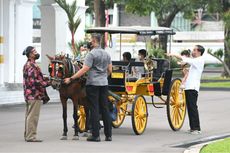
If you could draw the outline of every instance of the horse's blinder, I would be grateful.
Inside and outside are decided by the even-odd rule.
[[[49,65],[48,70],[50,74],[51,79],[64,79],[65,77],[65,70],[64,63],[62,61],[56,60],[52,60],[50,64]]]

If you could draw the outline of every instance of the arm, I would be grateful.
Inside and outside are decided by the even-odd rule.
[[[34,81],[35,86],[40,86],[45,88],[45,87],[49,86],[48,80],[47,82],[45,79],[44,79],[39,67],[38,67],[35,65],[31,65],[31,66],[28,70],[29,73],[28,74],[30,78]]]
[[[172,57],[176,57],[177,59],[182,60],[182,56],[178,54],[166,53],[166,56]]]
[[[88,65],[83,65],[83,66],[79,71],[69,78],[64,79],[64,83],[69,84],[71,81],[81,77],[83,75],[88,71],[89,71],[90,67],[86,66]]]
[[[109,64],[108,67],[107,71],[108,69],[108,77],[112,72],[112,64]]]

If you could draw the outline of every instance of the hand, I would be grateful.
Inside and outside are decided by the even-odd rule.
[[[48,80],[47,85],[47,87],[52,85],[52,81],[50,80]]]
[[[65,78],[64,81],[65,84],[69,84],[71,81],[71,79],[69,78]]]
[[[44,80],[48,81],[49,80],[49,76],[48,76],[44,74],[43,76]]]
[[[170,53],[165,53],[166,56],[171,57],[174,55]]]

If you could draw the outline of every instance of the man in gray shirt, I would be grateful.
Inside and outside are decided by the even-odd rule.
[[[92,34],[91,39],[91,41],[93,48],[86,56],[83,67],[76,73],[72,76],[69,78],[67,78],[63,81],[67,84],[68,84],[73,80],[81,77],[81,76],[87,72],[86,92],[88,100],[90,104],[90,111],[92,122],[92,136],[87,137],[87,141],[94,141],[98,142],[100,141],[99,130],[99,109],[101,113],[104,125],[105,142],[106,141],[112,141],[112,131],[111,122],[112,122],[109,111],[108,102],[108,81],[107,77],[112,71],[112,65],[111,58],[108,53],[105,52],[100,46],[100,44],[101,36],[97,34]]]

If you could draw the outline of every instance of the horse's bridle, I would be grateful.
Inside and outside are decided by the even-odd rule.
[[[63,81],[66,77],[70,77],[72,75],[70,71],[70,67],[74,65],[73,64],[72,62],[69,66],[68,64],[70,64],[67,62],[71,62],[70,59],[66,59],[65,58],[66,62],[59,60],[51,60],[51,64],[50,62],[49,67],[48,69],[50,74],[50,78],[51,82],[54,81],[56,83],[54,88],[54,85],[53,88],[57,89],[58,91],[63,83]],[[78,71],[80,68],[80,64],[77,60],[77,64],[78,66],[76,71]],[[66,69],[65,65],[66,65],[69,73],[67,75],[66,73]],[[77,72],[72,72],[75,73]],[[70,76],[65,76],[68,75]],[[81,79],[80,77],[79,79]]]
[[[56,90],[60,89],[61,84],[63,83],[63,79],[64,79],[66,75],[65,72],[65,63],[63,61],[59,60],[51,60],[51,63],[49,65],[48,70],[50,74],[50,78],[51,82],[55,81],[57,83],[57,87],[54,89],[58,89]]]

